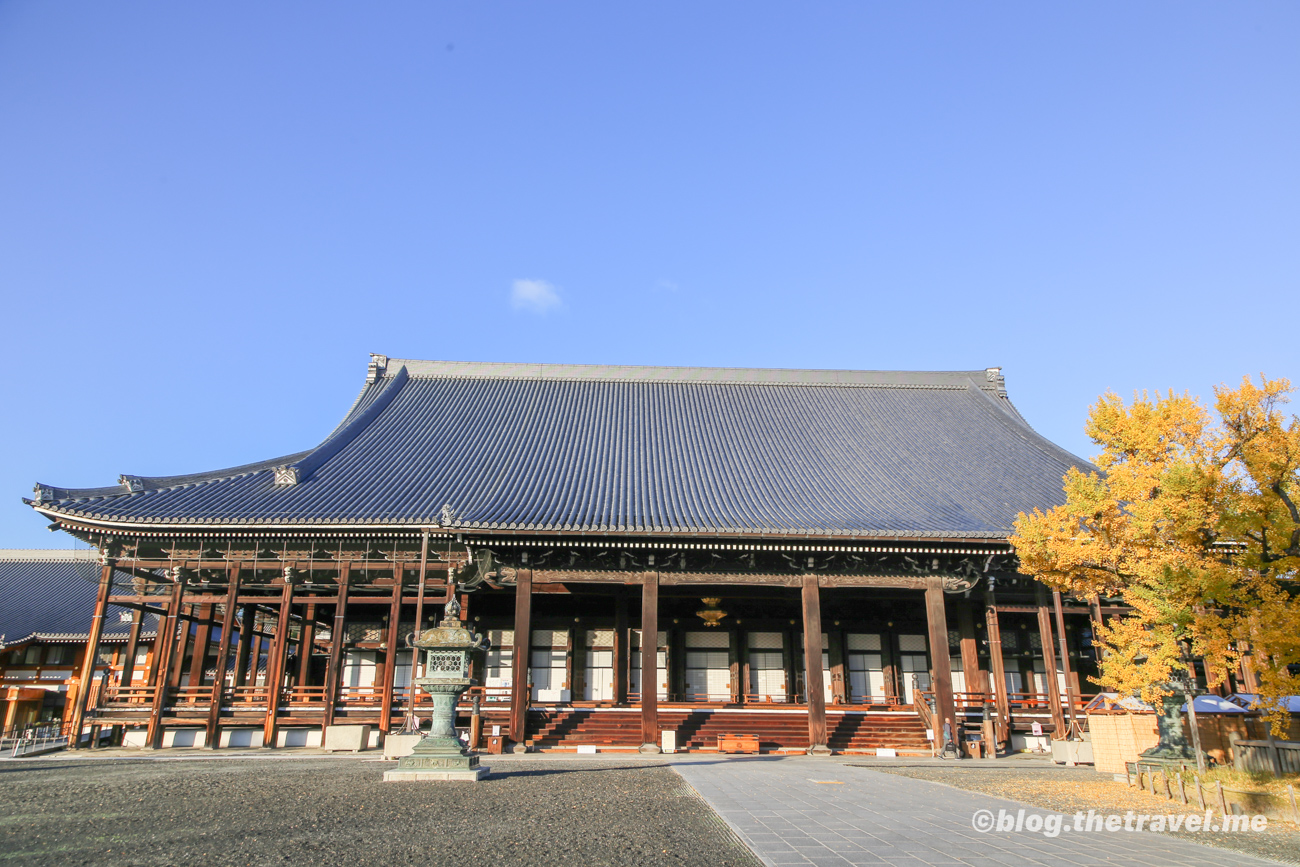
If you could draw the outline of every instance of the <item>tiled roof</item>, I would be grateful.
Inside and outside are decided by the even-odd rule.
[[[82,641],[88,639],[100,577],[100,568],[97,552],[82,550],[0,550],[0,649],[34,640],[53,642]],[[129,631],[131,610],[109,605],[104,621],[103,638],[110,640],[124,639]],[[153,615],[146,615],[142,625],[142,634],[152,635],[157,625]],[[114,582],[125,584],[130,578],[119,573]]]
[[[1010,404],[998,369],[950,372],[827,371],[501,364],[390,360],[379,356],[353,408],[330,436],[311,451],[223,471],[171,478],[123,477],[120,486],[81,491],[38,486],[37,509],[91,523],[148,528],[206,526],[261,527],[417,526],[439,524],[443,505],[450,505],[455,529],[549,532],[680,533],[939,538],[1005,538],[1017,513],[1062,502],[1061,479],[1069,465],[1088,465],[1036,434]]]

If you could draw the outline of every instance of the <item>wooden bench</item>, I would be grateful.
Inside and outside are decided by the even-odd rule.
[[[757,736],[751,735],[743,735],[727,734],[718,736],[718,751],[724,753],[759,753],[759,742]]]

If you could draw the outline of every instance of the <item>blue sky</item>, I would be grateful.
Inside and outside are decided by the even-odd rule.
[[[0,397],[6,410],[0,480],[0,547],[72,545],[19,502],[35,482],[68,486],[112,485],[120,473],[158,476],[234,465],[309,448],[335,425],[361,386],[369,352],[432,359],[874,369],[1004,369],[1012,399],[1037,429],[1075,453],[1092,454],[1081,425],[1100,392],[1174,388],[1209,397],[1214,384],[1261,372],[1300,380],[1296,331],[1300,289],[1300,8],[1296,3],[379,3],[49,3],[0,1]]]

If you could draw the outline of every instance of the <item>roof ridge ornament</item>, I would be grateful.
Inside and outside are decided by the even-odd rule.
[[[273,484],[276,486],[290,486],[297,485],[299,481],[299,471],[297,466],[293,465],[274,467],[274,480]]]
[[[1007,397],[1007,393],[1005,383],[1005,378],[1002,374],[1002,367],[991,367],[986,369],[986,381],[995,385],[998,394],[1002,397]]]
[[[367,378],[366,380],[367,384],[373,384],[380,378],[385,375],[389,359],[386,355],[371,353],[370,356],[371,359],[368,365]]]
[[[140,477],[126,474],[119,475],[118,483],[131,493],[142,492],[144,489],[144,482]]]
[[[440,525],[446,527],[454,525],[457,521],[457,517],[452,507],[449,503],[445,503],[442,507],[439,516],[439,521]]]

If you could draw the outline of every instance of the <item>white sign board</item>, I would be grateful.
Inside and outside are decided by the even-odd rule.
[[[1032,735],[1038,737],[1043,735],[1043,731],[1041,723],[1037,722],[1033,722],[1031,727]]]

